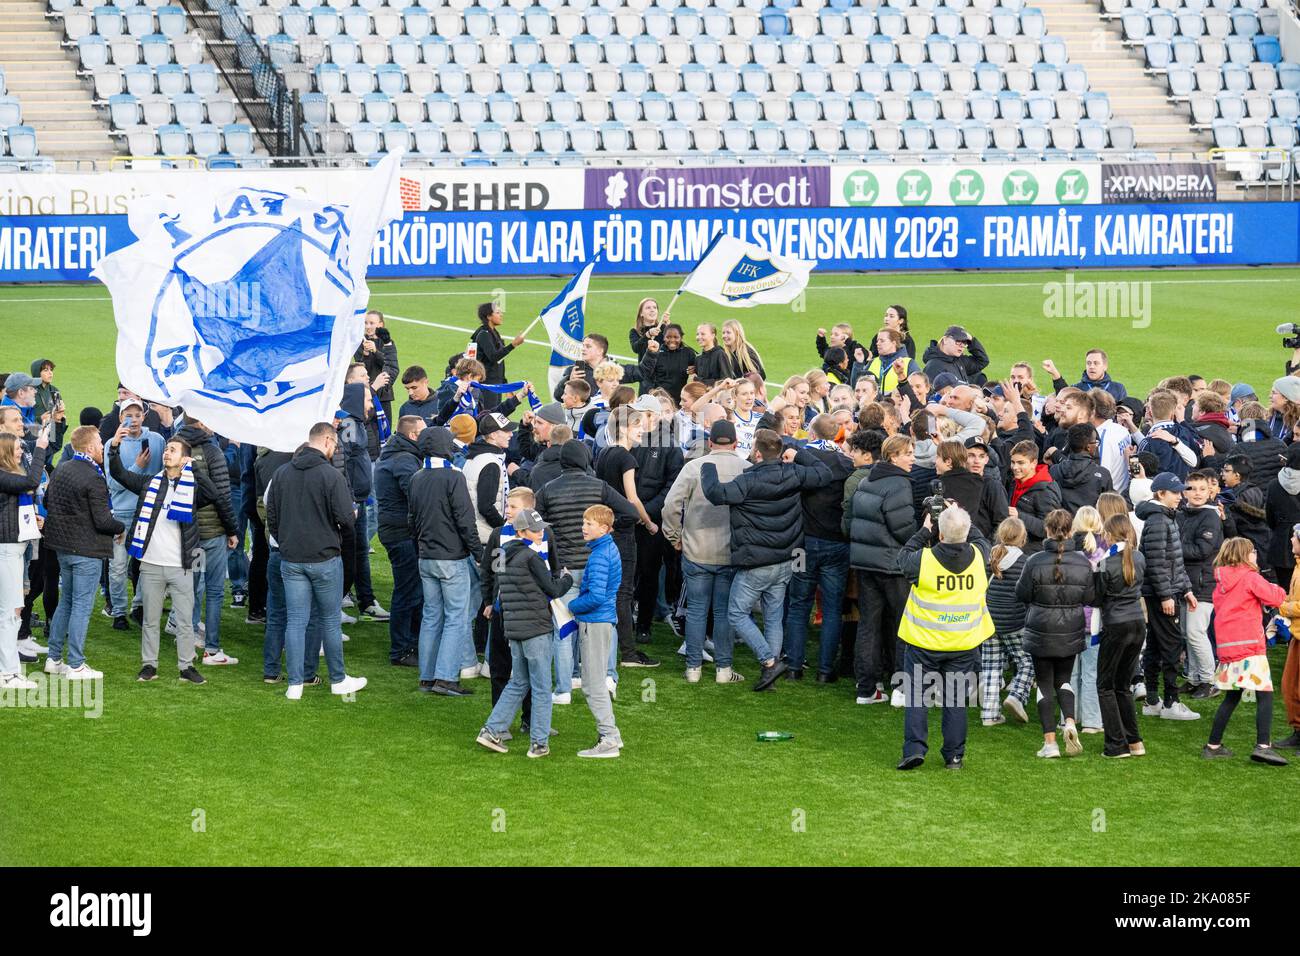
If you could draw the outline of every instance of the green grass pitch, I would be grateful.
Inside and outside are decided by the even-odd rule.
[[[595,737],[580,691],[568,707],[556,707],[552,757],[530,762],[517,743],[506,757],[485,752],[472,742],[489,709],[487,681],[475,680],[473,697],[456,700],[418,694],[413,671],[389,666],[385,624],[348,626],[347,669],[371,680],[354,704],[313,688],[296,707],[260,681],[261,633],[228,608],[223,619],[223,645],[242,662],[235,668],[209,668],[204,688],[172,681],[165,641],[159,682],[140,686],[138,632],[115,633],[96,607],[87,644],[90,664],[105,671],[102,717],[86,720],[78,709],[0,709],[0,865],[503,864],[1045,864],[1086,865],[1287,864],[1287,805],[1299,768],[1266,769],[1245,760],[1253,732],[1252,707],[1241,707],[1227,736],[1239,759],[1206,765],[1198,757],[1215,703],[1191,702],[1204,717],[1193,724],[1143,719],[1150,757],[1103,762],[1098,737],[1086,737],[1083,758],[1045,762],[1032,756],[1041,742],[1035,725],[982,728],[973,710],[966,770],[947,774],[938,758],[938,720],[932,720],[933,757],[919,773],[899,774],[902,714],[887,707],[856,707],[851,683],[781,682],[774,693],[755,695],[749,685],[684,684],[674,636],[660,624],[649,652],[665,661],[657,670],[625,670],[616,710],[628,747],[617,761],[580,761],[573,755]],[[1052,358],[1072,381],[1090,345],[1109,350],[1113,375],[1140,395],[1164,375],[1190,372],[1252,383],[1265,396],[1285,357],[1272,327],[1293,319],[1300,269],[1077,273],[1074,281],[1149,282],[1150,325],[1136,329],[1129,318],[1050,318],[1044,313],[1054,273],[816,276],[800,312],[782,306],[730,311],[687,296],[673,310],[691,338],[696,322],[739,318],[776,381],[815,366],[814,330],[848,320],[865,339],[889,303],[905,304],[920,348],[954,321],[967,325],[987,346],[1000,377],[1016,359]],[[23,369],[38,355],[57,361],[56,380],[71,411],[112,402],[116,382],[113,315],[104,289],[88,286],[0,288],[0,366]],[[421,363],[435,376],[466,341],[477,303],[504,289],[507,333],[521,329],[561,286],[562,278],[372,283],[373,304],[389,314],[402,365]],[[663,307],[678,284],[677,277],[599,278],[591,288],[587,328],[606,333],[620,354],[638,299],[653,294]],[[533,344],[510,358],[510,374],[544,382],[548,349]],[[386,602],[391,583],[382,547],[372,558],[377,591]],[[1243,855],[1225,823],[1240,831],[1270,833]],[[770,728],[794,732],[789,743],[758,744],[753,734]],[[758,668],[742,649],[736,667],[753,680]]]

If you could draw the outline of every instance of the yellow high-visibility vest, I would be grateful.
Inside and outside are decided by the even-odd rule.
[[[995,627],[986,607],[987,574],[981,553],[976,548],[970,565],[961,572],[952,573],[935,558],[932,550],[926,549],[922,553],[918,583],[911,588],[900,626],[899,638],[912,645],[933,651],[960,651],[975,648],[994,634]]]
[[[892,363],[888,366],[883,368],[880,356],[875,356],[866,368],[866,373],[873,375],[876,379],[881,393],[891,392],[897,389],[899,377],[893,370]],[[914,367],[914,363],[911,357],[904,353],[905,372],[910,373]]]

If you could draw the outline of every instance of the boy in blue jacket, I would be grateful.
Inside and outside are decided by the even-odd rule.
[[[617,758],[623,745],[621,735],[615,723],[611,700],[605,679],[606,662],[609,657],[617,618],[616,599],[622,576],[622,562],[610,532],[614,523],[613,510],[603,505],[592,505],[583,513],[582,534],[591,553],[581,579],[578,595],[568,605],[578,624],[582,672],[583,693],[596,723],[599,737],[595,747],[579,752],[578,756],[586,758]]]

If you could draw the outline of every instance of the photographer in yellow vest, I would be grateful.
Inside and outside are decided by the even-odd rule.
[[[988,543],[971,525],[970,514],[952,502],[932,497],[926,501],[928,511],[922,528],[899,550],[898,565],[911,587],[898,633],[905,645],[902,685],[906,700],[903,758],[897,769],[910,770],[921,767],[928,749],[928,707],[942,707],[943,756],[948,770],[962,769],[967,732],[967,705],[978,682],[979,647],[995,630],[986,606]]]

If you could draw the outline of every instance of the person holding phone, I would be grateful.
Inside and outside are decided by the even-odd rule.
[[[154,475],[161,467],[165,443],[163,437],[144,425],[144,405],[139,399],[128,399],[122,409],[121,422],[110,443],[117,451],[124,469],[134,475]],[[143,617],[143,598],[138,585],[132,602],[128,603],[127,589],[129,556],[127,534],[115,536],[108,569],[109,601],[104,613],[113,618],[113,629],[121,631],[129,629],[128,612],[139,625]],[[108,482],[114,518],[130,529],[132,518],[139,506],[139,494],[131,486],[116,479],[110,469]]]

